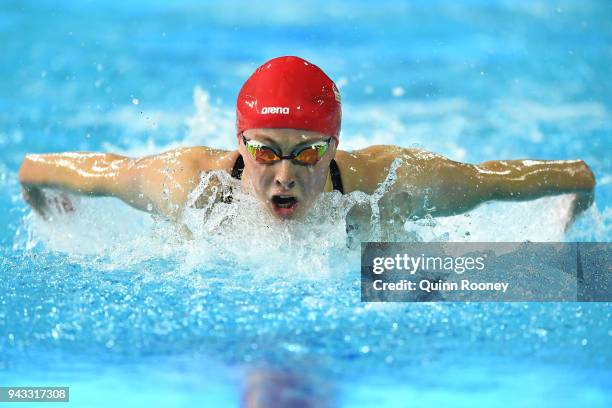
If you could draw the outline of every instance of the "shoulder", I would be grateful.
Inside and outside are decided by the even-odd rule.
[[[217,149],[201,146],[183,147],[170,150],[151,156],[142,157],[133,161],[135,165],[141,164],[155,170],[161,170],[166,169],[175,171],[194,172],[198,173],[204,171],[221,170],[230,171],[239,154],[237,150],[233,151]]]
[[[139,184],[144,190],[155,190],[163,186],[183,191],[189,191],[199,183],[201,173],[216,170],[225,170],[229,173],[239,153],[235,151],[230,151],[200,147],[186,147],[169,150],[155,155],[132,159],[127,163],[122,175],[126,182]]]
[[[201,146],[184,148],[183,153],[187,159],[194,164],[198,171],[205,171],[222,170],[230,172],[239,155],[238,150],[225,150],[217,149]]]
[[[335,159],[338,164],[345,189],[346,192],[357,191],[362,191],[370,194],[374,192],[380,183],[384,181],[388,174],[394,160],[398,158],[402,160],[402,169],[408,164],[437,156],[421,149],[411,148],[407,148],[391,145],[374,145],[368,147],[350,152],[339,150],[336,153]]]

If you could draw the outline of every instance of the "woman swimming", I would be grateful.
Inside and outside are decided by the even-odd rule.
[[[202,172],[222,170],[240,179],[243,190],[254,196],[270,214],[280,219],[300,219],[310,210],[320,193],[337,190],[344,194],[359,190],[371,195],[393,173],[393,179],[380,199],[381,219],[453,215],[467,211],[488,200],[528,200],[549,195],[575,193],[574,216],[590,206],[593,200],[594,175],[583,161],[544,161],[526,160],[490,161],[476,165],[457,162],[420,149],[378,145],[350,152],[338,150],[341,120],[341,99],[336,85],[320,68],[298,57],[286,56],[273,59],[260,66],[243,85],[237,100],[237,150],[227,151],[203,147],[180,148],[152,156],[133,158],[107,153],[30,154],[25,157],[19,172],[25,200],[42,216],[48,216],[49,202],[40,188],[53,188],[68,192],[90,196],[113,196],[140,210],[161,214],[173,220],[179,220],[190,193],[198,186]],[[73,207],[66,197],[57,204],[68,212]]]

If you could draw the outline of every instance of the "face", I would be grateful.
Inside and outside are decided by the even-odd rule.
[[[241,137],[239,143],[239,151],[243,158],[245,166],[243,175],[243,179],[246,185],[272,215],[281,219],[301,219],[313,205],[317,197],[324,189],[329,171],[329,165],[335,154],[335,140],[331,137],[329,147],[320,160],[313,165],[301,165],[285,159],[269,164],[258,163],[247,150]],[[327,141],[330,137],[320,133],[293,129],[251,129],[244,132],[244,137],[248,140],[271,147],[286,157],[295,152],[296,148],[305,147],[313,143]]]

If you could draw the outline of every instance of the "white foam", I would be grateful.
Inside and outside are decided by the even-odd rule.
[[[394,183],[394,171],[372,196],[359,192],[343,195],[336,192],[322,194],[306,218],[301,221],[284,221],[275,219],[266,212],[255,198],[240,191],[240,183],[223,171],[205,173],[198,188],[193,192],[183,213],[182,222],[191,231],[194,240],[187,239],[180,226],[131,208],[113,198],[91,199],[72,197],[76,212],[61,214],[54,214],[51,221],[44,221],[33,214],[27,218],[28,240],[24,243],[29,249],[41,243],[48,249],[67,253],[77,260],[85,256],[94,256],[102,269],[114,269],[137,264],[152,259],[164,258],[178,261],[184,274],[196,268],[221,262],[259,271],[259,274],[280,274],[279,265],[292,265],[292,276],[300,276],[312,279],[341,271],[359,262],[358,247],[347,247],[346,216],[354,205],[371,206],[372,223],[363,240],[483,242],[562,241],[571,200],[569,196],[548,197],[529,202],[485,204],[466,214],[435,219],[429,218],[406,222],[404,228],[389,235],[382,235],[377,203],[386,189]],[[232,188],[233,201],[229,203],[220,202],[217,197],[228,187]],[[189,207],[205,192],[211,196],[200,209]],[[344,260],[345,266],[335,268],[330,263],[339,258]]]

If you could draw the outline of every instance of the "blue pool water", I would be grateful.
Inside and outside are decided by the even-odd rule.
[[[0,235],[0,385],[70,385],[72,406],[238,406],[257,384],[291,384],[322,406],[364,407],[447,406],[612,406],[612,329],[609,303],[368,304],[359,302],[359,249],[347,248],[341,214],[352,199],[326,195],[305,224],[273,224],[251,206],[214,208],[208,219],[194,209],[185,218],[198,239],[185,243],[166,221],[140,213],[110,199],[75,199],[77,211],[45,223],[30,213],[21,199],[16,173],[26,152],[110,151],[137,156],[193,144],[233,149],[234,99],[244,79],[262,62],[278,55],[299,55],[322,67],[340,85],[344,109],[341,148],[348,150],[374,144],[418,146],[471,163],[494,159],[584,159],[597,176],[596,203],[566,234],[559,220],[567,211],[568,197],[545,198],[532,203],[488,203],[466,215],[406,225],[407,239],[466,241],[610,241],[612,204],[612,84],[609,71],[612,61],[612,5],[607,1],[434,1],[328,2],[177,2],[5,1],[0,4],[0,220],[5,227]]]

